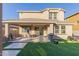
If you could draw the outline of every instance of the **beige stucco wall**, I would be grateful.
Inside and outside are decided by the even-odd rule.
[[[57,16],[59,21],[64,21],[64,11],[59,11]]]
[[[28,18],[32,18],[45,19],[49,19],[49,12],[58,12],[57,16],[57,20],[62,21],[64,20],[64,11],[62,10],[52,10],[48,9],[50,10],[46,10],[42,12],[20,12],[19,15],[19,19]],[[53,17],[53,16],[52,15],[52,17]]]
[[[20,19],[27,18],[37,18],[41,19],[42,18],[43,20],[43,14],[41,13],[19,13],[19,17]]]
[[[50,13],[47,11],[43,11],[45,12],[29,12],[23,13],[19,13],[19,17],[20,19],[27,18],[37,18],[37,20],[40,19],[49,19],[48,15],[49,16],[48,14]]]
[[[66,25],[66,33],[68,36],[72,36],[72,25]]]

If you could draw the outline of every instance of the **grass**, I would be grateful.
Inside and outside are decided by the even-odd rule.
[[[28,43],[21,51],[18,55],[19,56],[79,56],[79,43],[60,43],[57,45],[50,42],[46,43]]]

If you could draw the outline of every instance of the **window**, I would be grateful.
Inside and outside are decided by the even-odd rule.
[[[61,25],[61,34],[65,34],[65,25]]]
[[[57,19],[57,12],[54,12],[54,19]]]
[[[55,27],[55,33],[58,34],[59,32],[59,26],[57,24]]]
[[[49,19],[52,19],[52,12],[49,12]]]
[[[23,27],[23,32],[28,32],[29,33],[30,28],[28,27]]]
[[[57,19],[57,12],[49,12],[49,19],[54,19],[52,20]]]

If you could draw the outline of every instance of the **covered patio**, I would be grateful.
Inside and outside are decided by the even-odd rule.
[[[4,33],[5,31],[4,36],[7,37],[8,37],[9,33],[13,32],[15,34],[13,34],[15,37],[15,39],[17,35],[18,36],[24,38],[37,38],[41,36],[46,37],[51,33],[55,36],[52,38],[57,39],[67,39],[68,36],[72,36],[72,23],[69,23],[65,21],[60,21],[50,20],[46,19],[48,20],[44,19],[28,19],[30,20],[26,19],[26,20],[21,19],[18,21],[19,20],[13,21],[14,20],[8,21],[3,21],[4,27]],[[11,29],[10,30],[11,26],[13,26],[13,27],[18,29],[16,31],[12,30],[14,31],[10,31],[14,28]],[[70,32],[68,31],[70,30]],[[68,29],[69,27],[69,30]]]
[[[13,32],[11,31],[11,27],[14,27],[12,29],[17,28],[17,33],[23,36],[24,37],[30,37],[37,36],[41,35],[46,36],[50,33],[51,33],[55,32],[53,30],[55,22],[56,21],[53,21],[49,20],[51,21],[47,20],[40,20],[42,21],[36,20],[38,21],[34,20],[29,20],[25,21],[19,20],[21,21],[3,21],[4,27],[4,31],[5,33],[4,34],[7,38],[9,34],[9,33]]]

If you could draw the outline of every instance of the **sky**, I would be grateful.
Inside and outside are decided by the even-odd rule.
[[[32,10],[39,11],[46,8],[64,8],[65,10],[65,18],[77,12],[79,12],[79,3],[4,3],[3,6],[2,10],[3,9],[2,13],[3,11],[3,20],[14,19],[18,19],[18,15],[19,15],[17,12],[17,11],[22,10]]]

